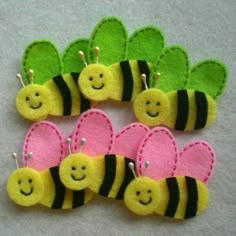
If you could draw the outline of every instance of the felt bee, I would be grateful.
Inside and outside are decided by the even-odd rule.
[[[121,132],[117,134],[114,141],[113,129],[109,119],[103,112],[96,109],[93,109],[82,114],[77,125],[77,127],[71,138],[72,144],[71,144],[73,153],[71,153],[61,162],[59,171],[61,180],[66,187],[73,190],[80,190],[87,188],[100,195],[106,197],[118,199],[123,199],[123,195],[127,185],[134,177],[128,165],[130,162],[134,163],[133,157],[136,157],[137,147],[141,139],[147,131],[146,127],[140,124],[133,124],[124,128]],[[128,146],[122,145],[127,141],[127,136],[131,135],[135,137]],[[123,155],[129,153],[129,158]],[[113,151],[119,154],[112,154]],[[105,155],[100,153],[106,153]]]
[[[84,53],[80,50],[79,54],[85,65],[85,68],[81,71],[78,83],[80,90],[87,99],[94,101],[103,101],[109,98],[118,101],[133,101],[136,97],[144,88],[140,75],[143,73],[145,73],[149,79],[150,72],[152,68],[152,64],[144,60],[126,60],[107,66],[98,63],[99,49],[98,47],[95,48],[96,56],[96,63],[88,65],[84,57]]]
[[[21,82],[23,87],[18,93],[16,99],[16,105],[17,109],[22,116],[27,119],[34,121],[38,121],[46,118],[48,115],[61,116],[78,115],[84,111],[90,108],[90,102],[86,99],[83,96],[80,92],[77,84],[79,76],[79,73],[71,73],[60,75],[54,77],[48,81],[41,85],[33,83],[33,70],[29,70],[29,75],[31,80],[31,84],[25,85],[20,74],[17,75],[17,77]]]
[[[152,126],[160,125],[161,124],[173,129],[178,130],[184,130],[186,131],[200,129],[208,126],[215,120],[217,112],[217,106],[215,100],[209,95],[203,92],[191,89],[170,91],[166,93],[161,90],[157,88],[152,88],[148,89],[146,81],[146,74],[141,74],[145,84],[146,90],[139,94],[133,104],[133,110],[136,117],[139,121],[147,125]],[[160,75],[158,73],[158,78]]]
[[[23,206],[31,206],[36,204],[40,204],[49,208],[56,209],[70,209],[79,207],[91,200],[94,194],[88,189],[84,189],[80,191],[73,191],[65,187],[60,180],[59,175],[59,167],[58,167],[64,152],[64,146],[63,139],[57,129],[52,123],[46,122],[41,122],[33,125],[27,134],[24,145],[24,167],[19,168],[16,154],[12,155],[16,159],[17,169],[10,174],[7,183],[7,191],[11,200],[17,204]],[[34,146],[34,154],[27,151]]]
[[[209,197],[209,192],[206,184],[212,175],[215,164],[215,155],[210,145],[202,141],[197,141],[189,144],[184,147],[179,155],[174,138],[167,129],[158,127],[149,131],[140,143],[136,164],[137,170],[139,177],[136,177],[133,163],[128,164],[133,171],[135,178],[127,187],[124,194],[124,201],[127,207],[133,212],[139,215],[146,215],[151,213],[155,213],[176,219],[185,219],[193,217],[203,212],[208,207]]]

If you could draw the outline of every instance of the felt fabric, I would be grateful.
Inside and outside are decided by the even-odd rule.
[[[136,167],[138,175],[148,176],[154,179],[158,179],[166,177],[173,176],[177,164],[178,158],[178,150],[177,145],[175,139],[169,130],[165,128],[156,127],[148,132],[147,133],[141,142],[138,151],[136,163]],[[145,164],[146,160],[150,162],[150,166],[145,170]]]
[[[92,156],[101,154],[105,154],[110,152],[113,146],[114,138],[114,133],[112,124],[109,117],[102,111],[98,109],[90,109],[82,114],[79,119],[77,123],[76,127],[72,135],[72,152],[78,152],[80,149],[80,142],[82,138],[86,138],[86,142],[82,148],[82,152],[88,155]]]
[[[176,177],[178,175],[187,175],[195,178],[202,181],[202,182],[207,184],[210,180],[214,172],[216,160],[215,154],[213,148],[207,143],[203,141],[195,141],[184,146],[181,152],[180,152],[175,173]]]
[[[193,66],[189,74],[189,77],[188,88],[202,91],[208,94],[213,98],[216,99],[223,93],[227,80],[227,71],[225,65],[221,62],[216,60],[212,60],[208,59],[210,60],[205,60]]]
[[[147,26],[138,29],[129,37],[127,55],[127,59],[136,59],[145,60],[151,63],[155,63],[158,59],[165,45],[165,40],[162,31],[154,26]]]
[[[153,70],[153,74],[150,82],[150,86],[153,87],[157,87],[165,92],[174,90],[183,89],[186,87],[189,67],[189,61],[188,56],[186,52],[186,50],[179,46],[172,46],[170,47],[165,49],[162,53],[160,57]],[[160,73],[160,78],[157,82],[156,73]]]
[[[141,123],[133,123],[125,127],[116,134],[114,144],[112,149],[112,153],[125,156],[135,161],[137,156],[137,151],[140,143],[143,138],[146,134],[148,132],[149,128]]]
[[[29,130],[25,138],[23,146],[23,164],[36,170],[42,171],[43,170],[55,166],[59,166],[60,162],[64,156],[64,139],[58,129],[52,122],[43,121],[33,124]],[[29,152],[33,153],[32,157],[29,160],[28,156]]]
[[[88,54],[89,40],[84,38],[82,39],[78,39],[70,43],[65,50],[62,57],[63,67],[63,71],[64,73],[79,72],[84,68],[84,64],[82,60],[81,61],[78,55],[79,50],[80,51],[83,51],[85,58],[86,61],[88,61]]]
[[[60,55],[56,47],[52,42],[45,40],[38,40],[31,42],[26,48],[24,52],[22,60],[23,74],[24,79],[26,84],[30,82],[28,73],[30,69],[34,69],[34,82],[38,84],[42,84],[54,76],[62,73],[62,64]]]
[[[95,55],[94,51],[95,47],[99,47],[101,51],[99,55],[99,61],[101,64],[108,65],[124,60],[126,56],[127,40],[127,33],[126,29],[124,25],[118,18],[114,17],[105,17],[100,21],[94,29],[91,35],[90,40],[89,51],[90,49],[89,55],[90,63],[95,63]]]

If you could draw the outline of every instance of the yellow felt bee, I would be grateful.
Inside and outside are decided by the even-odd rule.
[[[36,204],[40,204],[53,209],[70,209],[79,207],[91,200],[94,194],[88,189],[84,189],[80,191],[73,191],[65,187],[60,180],[59,175],[59,164],[64,152],[64,144],[63,139],[55,126],[49,122],[41,122],[33,125],[27,134],[24,145],[24,157],[23,161],[26,166],[19,168],[15,153],[13,156],[16,160],[17,166],[18,168],[9,175],[7,183],[7,191],[11,200],[17,204],[23,206],[32,206]],[[28,151],[34,147],[34,155]]]
[[[193,142],[185,146],[180,154],[178,153],[175,141],[172,135],[167,129],[158,127],[148,132],[141,143],[138,152],[136,167],[140,176],[136,177],[134,170],[134,164],[130,162],[129,166],[133,171],[135,178],[127,187],[124,194],[124,200],[128,209],[138,215],[145,215],[155,213],[177,219],[185,219],[193,217],[203,212],[208,207],[209,197],[209,192],[206,184],[212,175],[215,164],[215,158],[214,153],[210,145],[202,141]]]
[[[112,99],[118,101],[133,101],[136,97],[144,88],[140,75],[143,73],[147,74],[148,79],[150,72],[152,69],[152,64],[147,62],[148,61],[140,60],[123,61],[107,66],[98,63],[99,49],[100,48],[96,47],[96,63],[88,65],[84,58],[84,54],[81,50],[79,53],[86,67],[81,71],[78,83],[80,90],[86,98],[92,101],[103,101],[108,99]]]
[[[80,92],[77,84],[79,76],[79,73],[70,73],[56,76],[48,81],[41,85],[33,83],[33,70],[30,70],[29,73],[31,81],[31,84],[25,85],[19,73],[17,77],[21,82],[23,87],[18,93],[16,99],[16,105],[17,109],[22,116],[27,119],[34,121],[38,121],[46,118],[48,115],[61,116],[78,115],[82,112],[90,108],[90,102],[86,99],[83,96]]]
[[[209,95],[203,92],[189,89],[185,90],[179,90],[171,91],[166,93],[161,90],[156,88],[152,88],[148,89],[146,81],[146,76],[144,73],[142,76],[145,84],[146,90],[139,94],[133,104],[133,110],[136,117],[139,121],[147,125],[152,126],[156,126],[161,124],[173,129],[189,131],[190,130],[200,129],[208,126],[215,120],[217,113],[217,106],[215,100]]]
[[[75,130],[71,138],[71,144],[73,153],[69,155],[61,162],[59,172],[62,183],[68,188],[74,190],[80,190],[87,188],[100,195],[111,198],[119,199],[123,199],[123,195],[127,185],[134,177],[127,163],[134,162],[132,158],[136,157],[137,147],[141,139],[147,131],[146,127],[141,124],[133,124],[125,128],[117,134],[115,140],[114,139],[113,129],[109,119],[106,114],[99,110],[95,109],[92,109],[82,114]],[[134,137],[130,144],[130,145],[125,146],[127,137],[131,135]],[[125,157],[125,153],[129,153],[129,158]],[[83,145],[83,153],[81,150],[81,145]],[[119,154],[111,154],[113,151]],[[107,153],[105,155],[100,153]]]

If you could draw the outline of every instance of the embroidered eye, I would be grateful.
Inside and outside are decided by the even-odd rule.
[[[26,97],[25,100],[28,101],[29,101],[29,97]]]
[[[32,183],[32,179],[29,179],[28,182],[31,183]]]
[[[89,80],[92,81],[94,79],[91,77],[89,77]]]
[[[82,166],[82,170],[85,170],[86,168],[86,166]]]
[[[39,95],[38,91],[36,94],[35,92],[35,96],[39,96]]]
[[[153,191],[149,190],[148,189],[148,193],[151,193]]]
[[[148,101],[147,100],[146,105],[149,105],[150,103],[150,101]]]
[[[103,74],[98,75],[100,76],[101,79],[103,76]]]
[[[138,197],[140,195],[140,191],[137,191],[136,194]]]
[[[19,180],[18,182],[19,186],[21,184],[21,180]]]
[[[160,106],[160,102],[156,102],[158,103],[155,105]]]
[[[71,170],[76,170],[76,168],[77,167],[73,166],[72,165]]]

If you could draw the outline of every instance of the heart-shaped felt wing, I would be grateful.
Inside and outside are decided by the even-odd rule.
[[[110,153],[114,142],[114,133],[112,124],[109,117],[102,111],[98,109],[91,109],[81,115],[76,126],[75,130],[72,135],[72,152],[79,152],[81,139],[84,138],[86,139],[86,143],[83,145],[82,152],[87,154],[91,156]]]
[[[149,128],[141,123],[136,122],[138,123],[133,123],[125,127],[120,131],[116,134],[114,145],[112,151],[112,153],[125,156],[135,161],[137,156],[138,148],[142,139],[143,139],[147,132],[148,132]]]
[[[215,160],[215,155],[214,151],[210,145],[206,142],[202,141],[197,141],[189,144],[184,147],[180,153],[175,174],[176,175],[187,175],[195,178],[200,180],[205,183],[208,183],[213,174],[215,166],[216,161]]]
[[[23,150],[23,162],[24,166],[30,167],[40,171],[54,166],[59,166],[60,162],[64,156],[64,145],[65,141],[57,127],[53,123],[44,121],[33,124],[27,134],[24,141]],[[28,159],[28,154],[32,151],[32,157]]]
[[[138,151],[136,163],[136,168],[138,175],[148,176],[154,179],[158,179],[173,176],[176,166],[178,158],[178,152],[176,142],[173,136],[168,129],[161,127],[156,127],[148,132],[141,142]],[[145,170],[145,164],[146,160],[150,162],[150,166]]]

